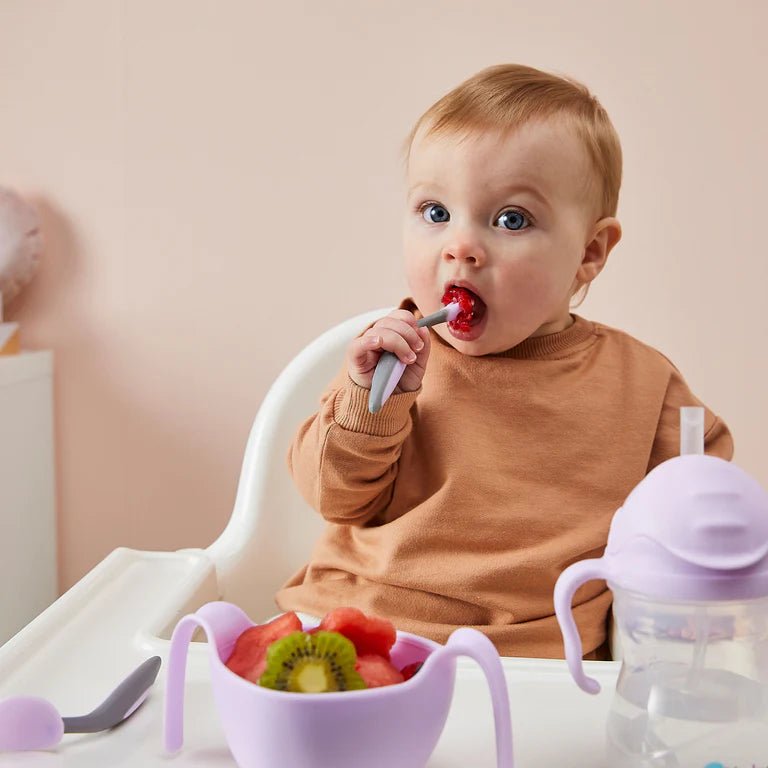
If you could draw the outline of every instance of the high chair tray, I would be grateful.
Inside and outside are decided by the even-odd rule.
[[[34,695],[48,697],[63,715],[78,715],[89,711],[144,658],[156,654],[167,660],[170,632],[180,616],[218,597],[214,565],[202,550],[173,553],[151,553],[120,549],[110,556],[0,650],[0,698],[15,695]],[[509,687],[516,768],[566,765],[570,768],[608,768],[604,756],[605,719],[619,667],[618,662],[587,662],[587,673],[599,680],[604,688],[596,697],[583,693],[573,683],[563,660],[504,658],[503,662]],[[163,668],[148,700],[131,718],[110,732],[87,735],[66,735],[57,748],[46,752],[0,754],[0,768],[32,767],[101,768],[111,766],[215,768],[234,765],[219,725],[210,689],[207,651],[203,644],[193,643],[189,653],[185,705],[185,741],[183,750],[173,757],[165,755],[162,744]],[[453,704],[443,735],[427,766],[431,768],[491,768],[496,765],[493,717],[485,678],[472,661],[459,660]]]

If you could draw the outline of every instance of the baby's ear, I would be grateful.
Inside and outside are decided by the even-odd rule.
[[[620,240],[622,234],[621,223],[614,217],[604,217],[594,225],[590,240],[586,243],[581,263],[576,274],[576,282],[581,285],[589,284],[601,272],[605,265],[609,254],[613,248]]]

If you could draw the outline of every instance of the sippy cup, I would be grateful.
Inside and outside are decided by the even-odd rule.
[[[581,641],[570,609],[577,587],[592,579],[605,579],[614,595],[613,610],[624,657],[607,724],[608,765],[614,768],[726,768],[768,765],[768,495],[752,477],[730,462],[703,454],[703,411],[699,411],[694,453],[677,457],[658,465],[636,486],[613,518],[604,557],[574,563],[561,574],[554,591],[555,610],[564,638],[567,663],[575,682],[588,693],[598,693],[599,683],[583,674]],[[681,436],[682,446],[691,443],[689,434]]]

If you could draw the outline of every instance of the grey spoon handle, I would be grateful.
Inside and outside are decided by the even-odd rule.
[[[385,350],[381,355],[373,375],[369,397],[369,411],[373,414],[377,413],[383,406],[397,385],[406,367],[395,354]],[[446,321],[451,308],[447,306],[417,321],[417,327],[429,327]]]
[[[62,718],[65,733],[92,733],[112,728],[135,711],[144,698],[155,681],[161,665],[161,660],[158,655],[146,660],[118,685],[102,704],[87,715]]]

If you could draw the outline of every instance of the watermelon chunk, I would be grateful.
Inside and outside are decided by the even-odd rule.
[[[226,666],[234,673],[257,684],[266,666],[266,653],[270,644],[294,632],[302,630],[302,624],[295,612],[288,612],[265,624],[253,626],[241,633],[236,642],[232,652],[226,662]]]
[[[404,677],[402,673],[394,667],[388,659],[376,654],[366,654],[358,657],[355,668],[369,688],[381,687],[404,682]]]
[[[355,608],[343,607],[329,612],[320,623],[319,629],[326,631],[337,632],[348,638],[355,646],[358,656],[377,655],[389,661],[390,651],[396,640],[396,631],[394,625],[386,619],[366,616],[363,612]]]
[[[405,681],[406,681],[413,677],[422,667],[424,662],[415,662],[405,666],[400,670],[403,677]]]

